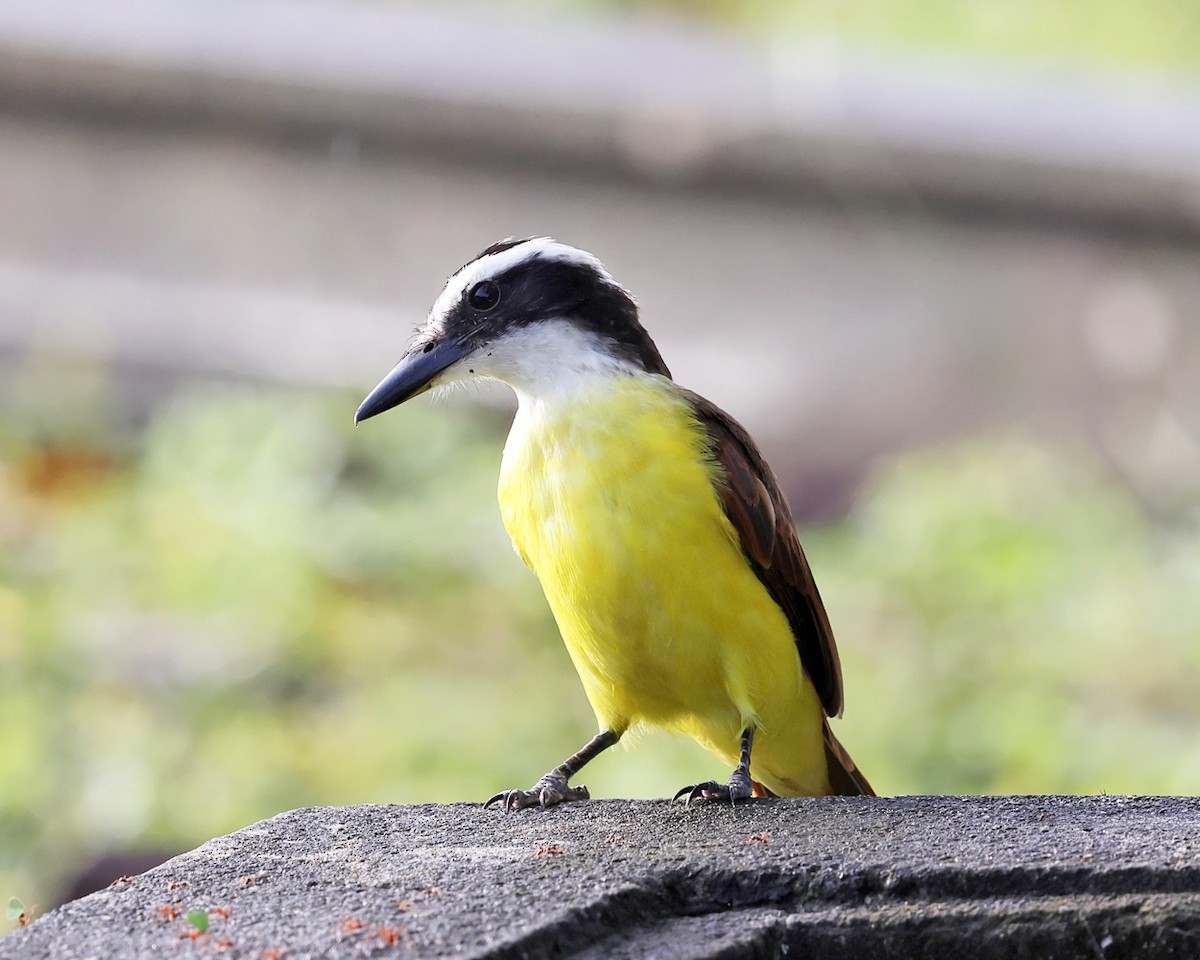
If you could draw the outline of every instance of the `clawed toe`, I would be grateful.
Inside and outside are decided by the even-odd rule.
[[[683,787],[672,797],[672,805],[686,796],[684,803],[685,807],[689,807],[693,801],[732,800],[727,785],[714,781],[709,781]]]
[[[720,801],[736,804],[738,800],[750,799],[753,795],[752,785],[735,776],[729,783],[710,781],[684,787],[676,793],[672,799],[672,805],[686,795],[685,808],[690,806],[693,801],[707,802]]]
[[[508,790],[494,795],[484,803],[484,809],[487,809],[495,805],[506,813],[519,808],[519,804],[522,798],[530,795],[530,791]]]
[[[542,779],[529,790],[510,790],[499,793],[488,799],[484,805],[485,809],[495,806],[506,813],[537,806],[543,809],[565,802],[591,799],[588,789],[585,785],[570,787],[565,780],[547,777]]]

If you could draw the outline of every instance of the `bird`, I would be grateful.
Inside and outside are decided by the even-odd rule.
[[[676,383],[640,318],[638,302],[593,254],[545,236],[494,242],[452,274],[395,367],[368,393],[355,414],[356,425],[434,388],[475,380],[500,380],[516,393],[517,408],[501,459],[498,496],[502,519],[517,553],[537,576],[599,727],[595,737],[527,789],[503,790],[484,803],[508,812],[590,799],[588,787],[570,783],[585,765],[631,730],[650,725],[689,736],[734,768],[729,778],[686,785],[672,798],[689,804],[777,796],[873,795],[873,789],[831,731],[829,716],[840,716],[844,699],[841,668],[832,630],[780,484],[747,431],[714,403]]]

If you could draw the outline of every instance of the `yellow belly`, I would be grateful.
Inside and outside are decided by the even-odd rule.
[[[655,376],[608,377],[565,400],[523,399],[505,451],[498,493],[504,522],[518,552],[537,574],[600,725],[619,734],[634,724],[646,723],[688,734],[732,764],[736,763],[741,730],[756,726],[752,776],[783,796],[827,792],[822,734],[823,710],[802,668],[787,620],[747,564],[714,488],[702,431],[671,382]]]

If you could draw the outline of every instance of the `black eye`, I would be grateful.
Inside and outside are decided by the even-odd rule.
[[[494,281],[484,280],[474,285],[470,290],[467,296],[470,306],[476,310],[485,311],[492,309],[498,304],[501,298],[501,292],[499,287]]]

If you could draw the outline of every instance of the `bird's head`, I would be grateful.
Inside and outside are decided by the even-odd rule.
[[[494,243],[452,275],[401,360],[364,400],[355,415],[356,422],[375,416],[433,387],[470,379],[495,379],[509,384],[521,394],[534,395],[568,389],[589,375],[626,370],[671,376],[651,339],[639,322],[636,302],[592,254],[547,238],[531,238]]]

